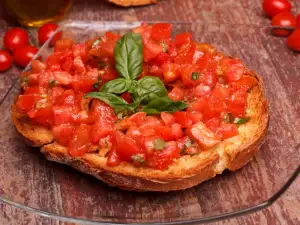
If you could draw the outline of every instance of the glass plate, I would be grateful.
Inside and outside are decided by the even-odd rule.
[[[298,87],[300,81],[297,76],[297,72],[293,73],[293,63],[298,57],[284,48],[287,55],[278,66],[271,56],[279,53],[270,51],[270,46],[278,46],[268,33],[268,28],[251,26],[190,23],[173,23],[173,34],[188,31],[192,33],[197,41],[210,43],[228,55],[240,58],[250,69],[255,70],[261,75],[264,81],[266,96],[270,104],[270,118],[269,133],[265,142],[255,158],[243,168],[233,173],[228,171],[191,189],[166,193],[140,193],[125,191],[110,187],[94,178],[76,171],[66,166],[51,162],[46,160],[37,148],[27,147],[12,125],[10,107],[19,90],[16,82],[0,105],[1,118],[0,129],[0,201],[42,215],[67,221],[91,224],[112,223],[156,223],[189,224],[226,218],[258,210],[270,205],[286,190],[299,173],[300,156],[298,146],[300,142],[299,123],[299,117],[292,90]],[[122,33],[140,24],[140,22],[127,23],[123,22],[75,22],[64,24],[62,29],[64,36],[73,37],[77,42],[84,41],[91,37],[96,37],[109,30],[116,30]],[[53,50],[48,47],[49,40],[39,51],[37,57],[45,58]],[[290,70],[291,77],[280,76],[280,70]]]

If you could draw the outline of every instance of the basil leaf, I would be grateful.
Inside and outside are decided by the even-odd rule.
[[[110,81],[104,84],[104,85],[101,89],[102,92],[111,93],[120,94],[126,92],[129,88],[131,84],[131,81],[123,78],[119,78]]]
[[[200,74],[197,72],[192,72],[192,80],[197,80]]]
[[[239,118],[235,117],[237,118],[234,118],[233,123],[236,124],[244,124],[249,121],[250,118],[249,117]]]
[[[145,104],[149,102],[153,99],[157,97],[164,97],[168,95],[168,93],[163,83],[160,79],[156,77],[147,76],[142,78],[137,82],[137,86],[135,91],[134,96],[137,99],[143,99],[143,103]]]
[[[111,93],[97,92],[90,92],[83,97],[88,98],[95,98],[100,100],[111,106],[115,111],[117,113],[123,110],[129,109],[128,108],[128,103],[122,98],[116,95]]]
[[[151,100],[142,110],[143,111],[150,114],[158,114],[161,112],[168,112],[173,113],[177,111],[180,111],[186,108],[187,106],[188,105],[183,102],[179,101],[175,102],[168,97],[166,96],[164,97],[157,97]]]
[[[117,41],[116,46],[114,50],[114,56],[116,63],[116,68],[120,75],[121,76],[127,79],[129,79],[133,80],[139,76],[142,71],[143,59],[143,47],[141,35],[136,33],[129,33],[125,35],[121,37],[121,39]]]

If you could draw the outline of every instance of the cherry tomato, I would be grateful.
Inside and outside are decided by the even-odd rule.
[[[287,0],[264,0],[263,5],[263,9],[267,16],[272,17],[273,17],[282,12],[290,12],[291,10],[291,3]]]
[[[287,43],[288,47],[292,49],[293,50],[300,52],[300,28],[297,28],[287,39]]]
[[[274,26],[291,27],[295,27],[297,22],[295,17],[289,12],[282,12],[273,17],[272,21],[272,25]],[[273,35],[278,36],[287,36],[291,34],[291,31],[289,31],[285,29],[273,29],[272,32]]]
[[[296,19],[297,22],[296,27],[299,28],[300,28],[300,15],[299,13]]]
[[[1,72],[5,71],[11,67],[12,61],[12,56],[9,54],[10,53],[4,50],[0,50],[0,70]]]
[[[9,30],[8,30],[5,35],[3,41],[4,46],[6,49],[13,50],[18,47],[24,46],[28,45],[29,41],[29,37],[27,33],[24,29],[20,28],[13,28]]]
[[[53,23],[47,23],[40,27],[38,31],[38,36],[39,42],[40,44],[44,44],[53,34],[57,29],[58,27],[59,26]],[[50,44],[51,46],[55,45],[56,41],[60,39],[61,39],[62,33],[63,32],[59,32],[51,39]]]
[[[23,67],[26,67],[38,51],[38,49],[36,47],[32,46],[21,46],[23,47],[19,47],[14,50],[13,55],[14,59],[16,64]]]

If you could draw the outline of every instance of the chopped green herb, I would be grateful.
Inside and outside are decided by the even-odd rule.
[[[137,162],[142,164],[145,163],[145,159],[140,155],[136,154],[137,155],[132,155],[131,158],[133,161]]]
[[[192,80],[197,80],[200,74],[199,72],[192,72]]]
[[[249,117],[246,117],[242,118],[234,118],[233,123],[236,124],[244,124],[249,121],[250,118]]]
[[[160,43],[163,48],[163,52],[166,53],[168,49],[168,45],[164,42],[162,42]]]
[[[230,113],[225,114],[224,118],[223,116],[223,121],[226,123],[231,123],[233,121],[233,117],[232,113],[228,112]]]
[[[166,143],[163,139],[159,138],[158,138],[154,140],[154,149],[157,150],[162,150],[166,147]]]
[[[21,83],[21,87],[23,87],[27,86],[28,82],[28,77],[24,77]]]
[[[98,90],[99,89],[102,82],[102,81],[100,77],[98,77],[98,81],[97,82],[93,84],[93,88]]]
[[[103,67],[102,68],[106,66],[107,64],[104,62],[100,62],[98,63],[99,67]]]
[[[49,86],[51,86],[51,87],[59,85],[59,82],[53,79],[49,80],[49,84],[48,82]]]
[[[92,48],[96,47],[102,40],[101,38],[96,40],[95,40],[92,45]]]

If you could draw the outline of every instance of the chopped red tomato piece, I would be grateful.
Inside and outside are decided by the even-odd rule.
[[[206,127],[204,123],[201,122],[197,122],[199,123],[195,124],[189,128],[187,130],[188,135],[197,142],[199,146],[205,149],[209,149],[213,147],[221,141],[219,137]]]
[[[226,139],[232,137],[233,137],[239,134],[238,131],[237,126],[234,124],[223,124],[218,128],[216,129],[216,133],[222,137],[222,139]]]
[[[82,124],[76,127],[70,140],[68,145],[69,147],[69,152],[71,156],[76,157],[84,155],[89,149],[91,145],[89,140],[90,134],[90,126],[85,124]]]
[[[174,124],[175,120],[174,116],[172,114],[164,112],[160,112],[162,113],[160,114],[163,121],[165,125],[170,126],[173,124]]]
[[[179,87],[180,86],[176,86],[171,90],[172,91],[168,93],[168,97],[174,101],[179,101],[183,100],[185,96],[185,92],[184,89]]]
[[[60,144],[64,145],[64,146],[68,145],[68,143],[72,136],[75,129],[75,126],[70,124],[62,124],[58,126],[53,126],[52,129],[53,134],[56,141]]]
[[[191,43],[193,39],[192,34],[188,32],[184,33],[178,34],[175,36],[175,40],[174,43],[176,46],[180,46],[187,43]]]
[[[126,161],[130,161],[132,160],[132,156],[138,154],[144,154],[144,153],[143,149],[138,146],[134,140],[128,137],[124,137],[126,138],[121,139],[121,141],[117,143],[116,151],[119,156],[121,160]]]
[[[158,41],[162,41],[171,37],[172,27],[172,25],[167,23],[158,23],[153,25],[152,24],[151,34],[151,38],[154,40]]]
[[[166,147],[161,151],[154,151],[153,155],[150,159],[149,157],[149,166],[155,168],[162,170],[166,169],[172,163],[174,159],[178,158],[180,155],[180,150],[176,143],[177,142],[168,142]]]

